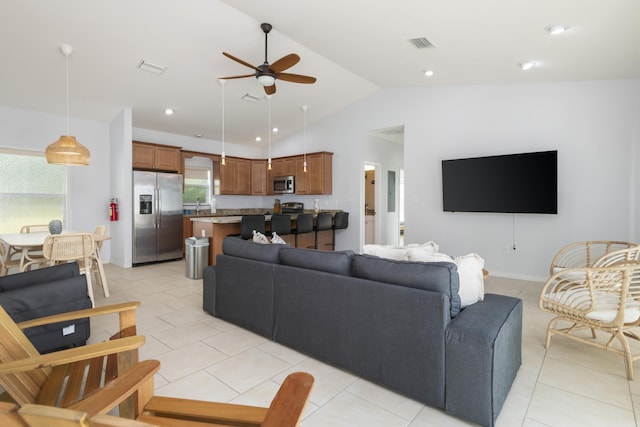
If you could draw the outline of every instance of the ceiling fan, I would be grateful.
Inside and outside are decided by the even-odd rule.
[[[298,63],[300,58],[297,54],[292,53],[283,57],[271,64],[270,65],[267,58],[268,48],[268,35],[273,26],[267,23],[262,23],[261,28],[265,34],[265,59],[264,63],[258,66],[254,66],[224,51],[223,55],[239,63],[255,70],[255,73],[242,75],[224,77],[220,77],[221,80],[251,77],[256,77],[258,81],[264,88],[266,95],[273,95],[276,91],[275,82],[277,79],[290,82],[309,84],[317,82],[315,77],[282,72]]]

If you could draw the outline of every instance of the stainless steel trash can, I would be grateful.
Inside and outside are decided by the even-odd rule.
[[[185,240],[186,277],[192,279],[201,279],[203,275],[203,271],[204,267],[208,266],[209,252],[209,241],[208,237],[190,237]]]

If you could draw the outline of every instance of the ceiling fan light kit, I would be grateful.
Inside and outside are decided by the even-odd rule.
[[[90,154],[89,150],[77,141],[75,136],[69,136],[69,57],[72,52],[72,46],[64,44],[59,48],[66,58],[66,135],[62,135],[58,140],[48,146],[45,150],[45,158],[49,164],[72,165],[80,165],[84,166],[89,165],[90,158]]]
[[[268,63],[268,35],[273,26],[267,23],[262,23],[261,28],[265,35],[265,58],[263,64],[255,66],[224,51],[223,55],[234,61],[239,63],[255,71],[253,74],[248,74],[223,77],[219,78],[224,80],[251,77],[255,77],[262,86],[267,95],[273,95],[276,91],[275,80],[281,80],[296,83],[311,84],[317,82],[315,77],[289,73],[284,73],[284,71],[294,66],[300,61],[300,57],[296,53],[289,54],[279,59],[272,64]]]

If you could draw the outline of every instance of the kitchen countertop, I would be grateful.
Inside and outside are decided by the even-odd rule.
[[[218,224],[227,224],[240,223],[242,215],[227,215],[223,216],[193,216],[189,218],[193,222],[198,222]],[[331,213],[340,212],[340,210],[321,210],[317,213],[324,212],[329,212]],[[271,214],[266,212],[265,217],[265,221],[271,221]],[[297,214],[290,214],[293,220],[297,219]],[[304,213],[312,213],[315,215],[317,214],[312,210],[309,211],[305,210]]]

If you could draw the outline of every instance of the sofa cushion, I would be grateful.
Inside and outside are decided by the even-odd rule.
[[[28,286],[39,283],[49,282],[61,279],[69,278],[80,275],[78,263],[72,263],[67,263],[20,273],[12,274],[0,277],[0,292],[3,292]]]
[[[369,255],[354,255],[352,262],[352,275],[361,278],[442,293],[446,294],[450,301],[450,314],[452,318],[458,314],[460,310],[459,282],[456,265],[451,262],[435,262],[429,263],[391,260]]]
[[[280,264],[326,272],[348,276],[351,272],[351,262],[355,252],[350,250],[340,251],[322,251],[313,249],[293,248],[283,248],[280,252]]]
[[[222,249],[224,254],[227,255],[250,259],[260,261],[278,264],[279,262],[279,251],[287,245],[269,245],[257,243],[249,240],[244,240],[237,237],[227,237],[223,240]]]

